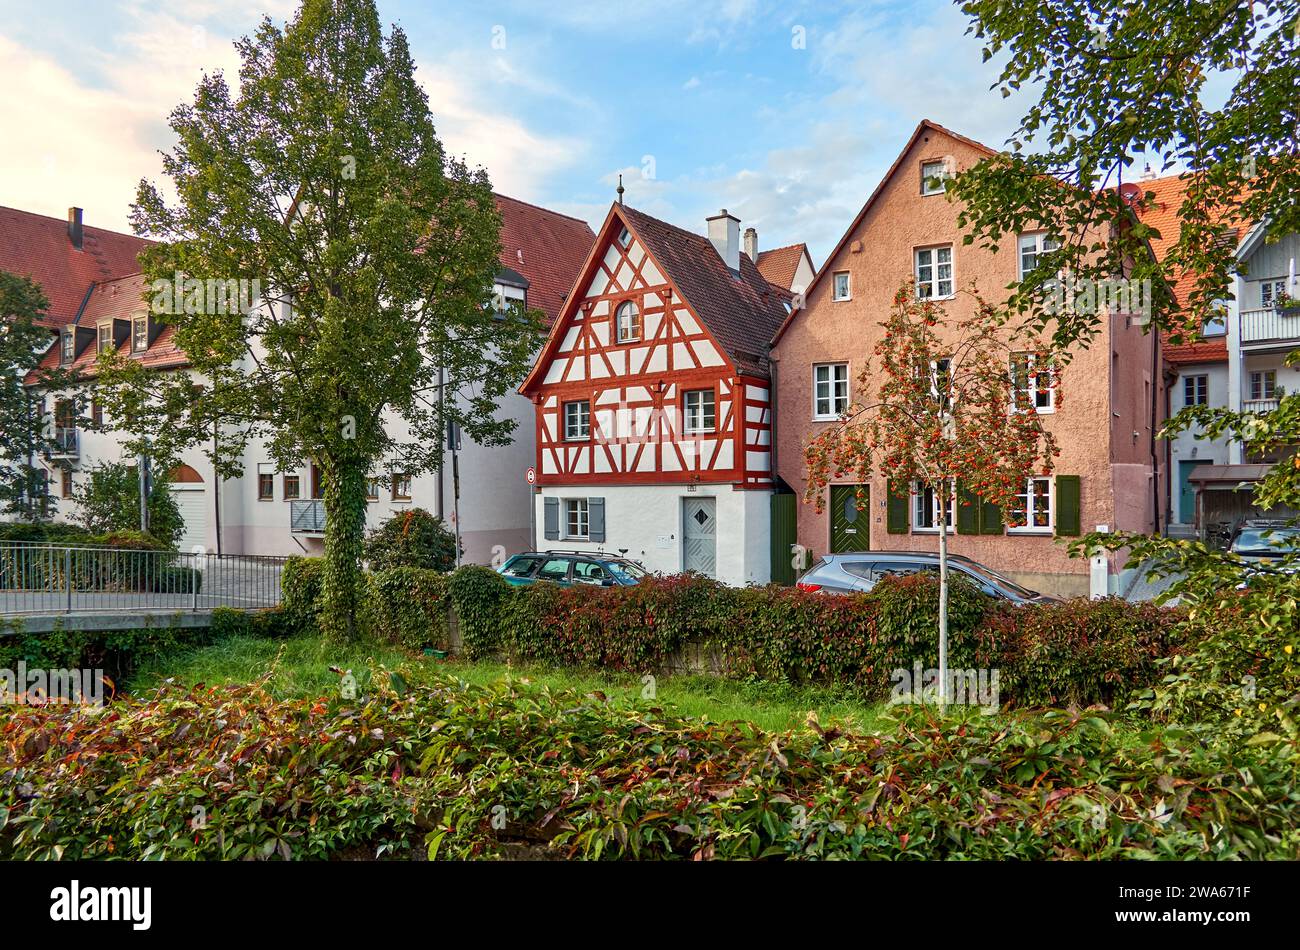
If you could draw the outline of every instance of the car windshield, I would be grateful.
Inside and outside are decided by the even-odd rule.
[[[1231,549],[1236,554],[1272,554],[1280,556],[1290,553],[1300,553],[1300,529],[1292,527],[1244,527],[1232,544]]]
[[[962,562],[962,568],[979,578],[1021,598],[1031,599],[1040,596],[1038,592],[1026,588],[1016,583],[1005,576],[980,564],[973,562]]]
[[[631,562],[607,562],[606,567],[619,581],[627,583],[634,583],[648,576],[647,572],[638,565]]]

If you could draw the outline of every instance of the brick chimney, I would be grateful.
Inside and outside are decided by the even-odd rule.
[[[68,210],[68,220],[67,229],[69,238],[74,248],[82,251],[84,238],[83,227],[83,208],[73,207]]]
[[[730,270],[739,274],[740,266],[740,242],[739,219],[729,214],[726,209],[722,209],[719,214],[708,218],[708,237]]]

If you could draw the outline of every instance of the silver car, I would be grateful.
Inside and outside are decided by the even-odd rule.
[[[870,591],[883,576],[922,573],[939,574],[939,556],[933,552],[867,551],[824,555],[797,581],[799,589],[810,592],[843,594]],[[999,573],[964,556],[948,555],[949,571],[965,578],[986,594],[1018,604],[1057,602],[1058,598],[1027,589]]]

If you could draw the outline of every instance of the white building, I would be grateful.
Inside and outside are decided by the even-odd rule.
[[[707,237],[679,228],[617,203],[610,210],[590,254],[530,376],[520,390],[536,404],[537,454],[536,516],[546,545],[578,550],[627,554],[654,572],[694,571],[736,585],[767,583],[770,575],[770,525],[772,408],[766,344],[788,314],[789,293],[765,280],[749,255],[741,252],[739,221],[725,211],[709,219]]]

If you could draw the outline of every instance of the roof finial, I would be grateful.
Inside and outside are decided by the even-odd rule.
[[[619,204],[623,206],[625,189],[623,185],[623,177],[621,172],[618,177],[619,182],[617,190],[618,200],[617,198]]]

